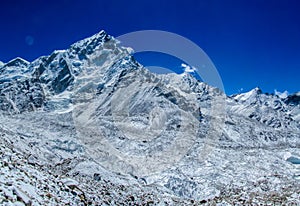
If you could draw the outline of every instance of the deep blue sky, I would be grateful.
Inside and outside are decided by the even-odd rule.
[[[5,0],[1,2],[0,13],[0,60],[6,62],[15,57],[19,56],[31,61],[40,56],[50,54],[53,50],[66,48],[76,41],[89,36],[103,29],[113,36],[117,36],[129,32],[147,29],[155,29],[173,32],[188,38],[200,46],[208,55],[212,59],[222,78],[227,94],[237,93],[242,87],[245,91],[257,86],[261,87],[263,91],[272,93],[274,90],[295,92],[300,90],[300,0],[235,0],[193,0],[168,1],[158,0],[144,1],[140,0],[124,1],[109,0],[103,1],[77,1],[73,0],[47,1],[30,0],[26,1]]]

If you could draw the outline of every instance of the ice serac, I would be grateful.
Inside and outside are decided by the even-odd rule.
[[[52,188],[68,187],[76,197],[70,197],[72,201],[90,201],[94,204],[119,204],[130,201],[140,205],[150,203],[176,204],[223,203],[235,204],[240,203],[250,204],[275,202],[274,196],[281,198],[283,202],[294,201],[299,203],[299,185],[300,169],[296,163],[300,157],[300,119],[299,92],[283,98],[276,95],[266,94],[257,88],[245,93],[227,96],[218,89],[197,80],[190,74],[166,74],[160,75],[152,73],[136,61],[128,48],[120,47],[117,40],[103,31],[97,34],[73,44],[67,50],[58,50],[47,56],[43,56],[31,62],[18,58],[0,66],[0,132],[4,143],[25,156],[31,172],[42,168],[41,174],[51,170],[47,176]],[[35,198],[43,204],[36,193]],[[60,186],[55,185],[57,181],[61,181]],[[34,184],[31,180],[25,184]]]

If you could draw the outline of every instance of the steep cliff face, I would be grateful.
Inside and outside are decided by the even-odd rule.
[[[294,186],[298,184],[299,168],[286,159],[300,157],[300,116],[299,93],[283,97],[265,94],[258,88],[245,93],[228,97],[219,90],[197,80],[189,74],[170,74],[160,75],[152,73],[135,61],[131,54],[131,49],[120,47],[116,39],[102,31],[97,34],[74,44],[67,50],[54,51],[51,55],[38,58],[32,62],[17,58],[5,64],[0,64],[0,129],[9,141],[13,142],[14,148],[31,157],[32,164],[50,168],[60,174],[68,174],[79,181],[85,181],[87,177],[94,177],[108,179],[115,183],[147,188],[147,192],[154,193],[157,186],[161,195],[175,195],[183,199],[222,201],[226,199],[226,191],[234,191],[242,197],[243,192],[260,196],[268,200],[267,194],[284,194],[292,199],[299,194]],[[283,192],[281,185],[285,185],[290,190]],[[250,195],[244,198],[252,201],[254,197]]]

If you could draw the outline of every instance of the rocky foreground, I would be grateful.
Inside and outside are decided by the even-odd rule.
[[[22,154],[14,148],[12,143],[7,139],[7,135],[2,133],[0,152],[1,157],[0,164],[0,204],[3,205],[220,205],[284,205],[300,205],[299,183],[290,181],[283,177],[277,176],[277,182],[285,181],[281,188],[274,190],[268,181],[268,178],[257,181],[252,190],[242,187],[233,188],[229,184],[227,188],[223,188],[219,196],[212,199],[205,200],[183,199],[169,194],[165,191],[161,191],[158,185],[152,185],[148,186],[137,183],[130,184],[124,179],[123,183],[112,181],[104,175],[96,173],[92,175],[83,176],[76,174],[71,174],[67,171],[69,165],[80,160],[73,160],[67,161],[59,165],[52,166],[40,165],[30,160],[30,154]]]

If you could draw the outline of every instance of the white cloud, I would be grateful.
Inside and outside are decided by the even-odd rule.
[[[192,67],[184,63],[182,63],[181,66],[182,67],[184,68],[184,72],[187,73],[193,73],[197,70],[196,69],[195,67]]]
[[[182,62],[181,67],[187,67],[188,65],[187,66],[184,62],[183,64]]]

